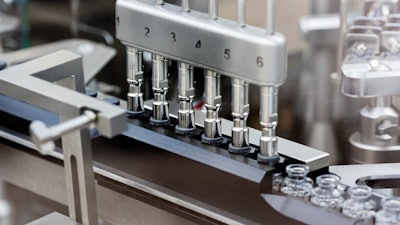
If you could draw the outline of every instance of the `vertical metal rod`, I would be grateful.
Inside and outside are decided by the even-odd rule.
[[[83,129],[61,136],[64,156],[64,163],[66,179],[67,193],[69,213],[70,218],[84,225],[94,225],[98,224],[97,211],[97,205],[95,187],[93,167],[93,163],[89,130]],[[63,122],[69,119],[60,115],[60,120]]]
[[[141,90],[143,82],[142,60],[143,52],[139,50],[129,46],[126,48],[127,60],[127,81],[129,85],[129,91],[127,95],[127,114],[132,116],[144,113],[143,94],[142,90]]]
[[[206,117],[204,122],[204,126],[205,132],[201,137],[203,143],[212,144],[217,144],[222,142],[221,120],[219,117],[219,112],[222,102],[222,98],[220,94],[220,75],[213,71],[207,70],[205,73],[205,96],[206,104],[205,102],[206,112]]]
[[[260,87],[260,123],[262,130],[262,135],[260,139],[260,152],[258,155],[258,160],[261,162],[267,162],[278,159],[277,146],[276,128],[278,123],[278,88],[271,86],[266,86],[264,87]]]
[[[218,1],[216,0],[209,0],[209,18],[213,20],[214,20],[218,18]]]
[[[190,12],[190,9],[189,0],[181,0],[181,5],[182,11],[186,12]]]
[[[240,79],[234,78],[232,80],[232,103],[231,103],[233,122],[234,122],[231,133],[232,133],[232,142],[229,146],[229,152],[237,154],[246,154],[250,151],[249,144],[249,131],[247,127],[247,120],[249,112],[248,95],[248,83]],[[238,0],[237,9],[237,27],[246,27],[246,0]]]
[[[274,34],[275,30],[275,6],[276,0],[266,0],[266,33],[269,34]]]
[[[193,106],[193,102],[195,94],[194,86],[193,66],[179,61],[178,66],[178,96],[179,102],[178,121],[178,125],[176,125],[175,130],[176,133],[185,135],[188,134],[193,134],[195,130],[195,117]]]
[[[238,27],[244,27],[246,24],[246,0],[238,0],[237,9],[237,17]]]
[[[248,103],[248,83],[242,80],[238,79],[232,79],[232,115],[234,124],[232,128],[232,142],[229,146],[229,151],[236,154],[246,154],[250,151],[249,142],[249,130],[247,126],[247,120],[249,113],[250,109],[250,105]]]
[[[162,126],[170,123],[169,112],[169,105],[167,100],[166,95],[168,91],[168,80],[167,76],[168,72],[168,60],[164,57],[156,54],[152,54],[152,69],[153,73],[152,82],[152,87],[154,96],[153,105],[153,115],[150,119],[150,124],[156,126]]]
[[[182,62],[178,62],[178,86],[179,84],[178,91],[179,106],[178,117],[178,125],[176,125],[175,130],[176,133],[185,135],[188,134],[193,134],[195,130],[194,112],[193,107],[194,92],[193,83],[194,82],[193,75],[193,67],[190,65]],[[181,0],[181,7],[183,12],[190,12],[189,0]]]

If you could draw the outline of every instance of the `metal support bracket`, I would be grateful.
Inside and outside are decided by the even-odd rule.
[[[118,134],[127,128],[127,124],[125,114],[125,110],[82,94],[85,90],[82,60],[81,56],[75,54],[67,51],[61,51],[9,68],[0,72],[0,93],[15,99],[44,109],[51,112],[59,114],[61,122],[67,121],[80,116],[86,110],[90,110],[96,113],[96,127],[99,134],[110,138]],[[68,203],[70,218],[85,225],[97,224],[97,207],[95,195],[95,188],[91,147],[91,141],[88,128],[81,130],[76,130],[62,136],[62,146],[64,153],[64,165],[66,177]],[[70,88],[50,83],[62,80],[64,85]]]

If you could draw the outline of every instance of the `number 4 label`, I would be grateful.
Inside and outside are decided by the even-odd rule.
[[[200,49],[202,47],[201,40],[198,40],[198,41],[195,46],[196,48]]]

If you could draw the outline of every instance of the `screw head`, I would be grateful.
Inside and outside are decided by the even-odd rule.
[[[400,44],[399,40],[395,39],[396,38],[391,38],[389,41],[388,51],[392,54],[398,54],[400,51]]]
[[[368,48],[364,42],[357,42],[353,44],[350,50],[350,52],[354,55],[358,57],[363,57],[367,52]]]

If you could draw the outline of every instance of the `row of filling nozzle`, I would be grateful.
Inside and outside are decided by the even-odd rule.
[[[229,147],[230,152],[240,154],[246,154],[250,151],[249,138],[249,131],[246,122],[249,114],[250,108],[248,101],[248,83],[238,79],[232,79],[232,115],[234,124],[232,130],[232,142]],[[220,75],[214,71],[206,70],[204,73],[205,102],[204,106],[206,116],[204,122],[204,133],[202,136],[202,142],[209,144],[218,144],[222,142],[221,120],[219,116],[219,112],[222,104],[222,97],[220,93]],[[195,133],[195,112],[193,107],[193,103],[195,95],[193,71],[194,69],[192,65],[182,62],[178,62],[178,98],[179,102],[178,119],[178,123],[175,128],[176,133],[184,135],[191,135]],[[168,91],[168,60],[164,57],[152,53],[152,88],[154,97],[152,106],[153,108],[153,113],[150,119],[150,124],[157,126],[162,126],[170,124],[169,107],[166,95]],[[142,60],[143,52],[131,47],[127,47],[127,60],[128,74],[127,81],[129,85],[129,91],[127,95],[127,109],[128,115],[133,116],[145,113],[142,88],[144,78],[142,69],[143,65]]]
[[[371,198],[372,194],[372,189],[367,186],[356,186],[346,189],[340,182],[340,177],[333,174],[327,174],[321,175],[316,178],[316,186],[311,178],[307,177],[310,168],[306,165],[300,164],[291,164],[286,167],[287,177],[283,178],[280,172],[273,174],[272,186],[274,191],[277,191],[283,194],[310,202],[316,206],[340,212],[346,216],[351,218],[363,220],[366,224],[385,225],[391,225],[400,224],[400,198],[392,197],[386,198],[382,198],[380,210],[378,204]]]
[[[260,162],[270,162],[278,159],[277,146],[277,138],[275,134],[277,123],[277,87],[260,87],[260,99],[261,103],[260,114],[260,122],[262,129],[262,135],[260,139],[260,154],[257,155]],[[250,152],[249,135],[249,131],[246,124],[250,109],[248,98],[248,83],[240,79],[234,78],[232,81],[232,115],[234,124],[232,130],[232,141],[229,147],[229,151],[236,154],[246,154]],[[220,92],[220,74],[211,70],[204,70],[205,108],[204,133],[201,138],[202,142],[208,144],[218,144],[222,142],[222,137],[221,120],[219,116],[219,112],[222,104],[222,98]],[[194,89],[193,66],[184,62],[178,62],[178,96],[179,102],[178,119],[178,123],[175,128],[176,133],[184,135],[189,135],[194,134],[196,128],[193,105],[195,91]],[[153,104],[153,113],[150,119],[150,124],[156,126],[161,126],[168,125],[170,122],[168,101],[166,95],[168,91],[168,59],[165,57],[152,52],[152,88],[154,97]],[[142,61],[143,53],[141,50],[127,45],[127,81],[129,85],[129,92],[127,96],[127,107],[128,115],[132,116],[141,114],[145,111],[144,107],[142,87],[143,81]],[[238,20],[237,27],[245,27],[245,0],[239,0],[238,15]],[[216,7],[217,7],[216,0],[210,0],[209,17],[212,21],[218,18]],[[182,12],[190,12],[189,1],[182,1]],[[268,8],[272,12],[274,1],[269,1]],[[155,4],[164,5],[163,1],[159,0]],[[273,26],[270,24],[269,32],[273,32]]]

